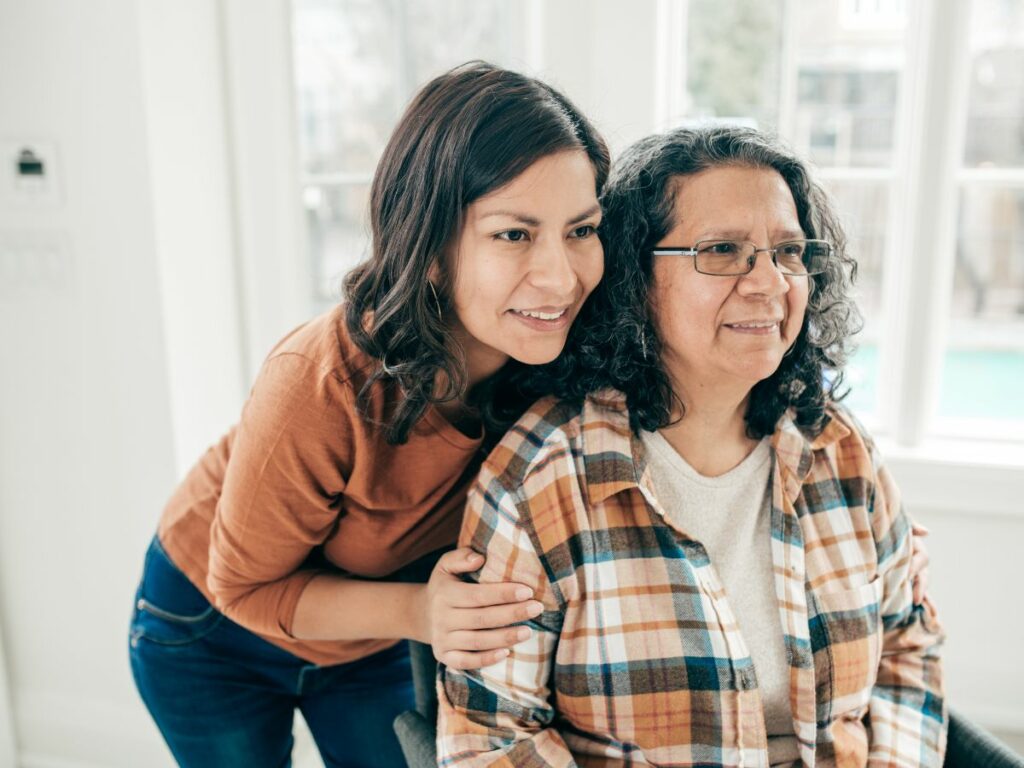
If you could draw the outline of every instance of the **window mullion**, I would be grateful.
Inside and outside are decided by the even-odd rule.
[[[415,78],[410,54],[411,38],[408,19],[409,9],[407,0],[394,0],[395,22],[396,56],[395,62],[398,85],[396,92],[398,100],[396,114],[402,114],[407,103],[412,97],[415,85]]]
[[[656,54],[654,60],[655,99],[653,123],[657,131],[665,131],[677,126],[687,110],[687,61],[689,0],[659,0],[656,9]]]
[[[892,386],[882,389],[891,393],[888,407],[898,444],[916,446],[924,437],[937,402],[953,275],[957,200],[956,182],[966,123],[967,87],[969,58],[963,32],[968,26],[970,6],[961,0],[934,0],[910,4],[909,29],[917,31],[910,36],[903,104],[903,128],[901,135],[903,166],[897,173],[904,183],[896,188],[896,220],[904,222],[903,228],[894,233],[894,284],[887,294],[892,340],[882,361],[890,376]]]
[[[518,43],[519,54],[523,57],[527,70],[531,72],[542,72],[546,65],[544,52],[547,33],[544,14],[544,0],[526,0],[523,9],[523,24],[521,37]]]
[[[795,8],[791,0],[781,0],[780,9],[782,18],[780,26],[780,44],[781,50],[779,70],[779,103],[777,133],[793,145],[797,143],[796,126],[798,66],[794,42],[795,34]]]

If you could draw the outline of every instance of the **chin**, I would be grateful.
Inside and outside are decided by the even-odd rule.
[[[753,361],[734,372],[737,376],[750,382],[752,387],[757,383],[771,377],[781,367],[782,358],[780,356],[769,359]]]
[[[565,344],[555,346],[548,344],[536,344],[538,345],[528,346],[515,350],[510,350],[506,352],[510,358],[527,365],[543,365],[554,361],[561,353]]]

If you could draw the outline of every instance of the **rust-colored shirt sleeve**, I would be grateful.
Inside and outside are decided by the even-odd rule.
[[[337,504],[345,487],[354,449],[352,438],[350,391],[336,373],[297,353],[283,352],[269,358],[257,378],[239,424],[210,532],[208,587],[219,610],[238,623],[271,638],[292,638],[292,622],[300,594],[319,571],[299,568],[313,548],[327,540],[337,523]]]

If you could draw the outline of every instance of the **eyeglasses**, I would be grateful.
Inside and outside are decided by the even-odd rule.
[[[825,271],[832,251],[831,243],[821,240],[793,240],[777,244],[770,248],[757,248],[755,244],[747,241],[715,240],[701,240],[691,247],[666,247],[653,249],[652,254],[658,256],[693,256],[696,270],[703,274],[718,276],[734,276],[748,274],[754,269],[758,252],[770,253],[774,264],[783,275],[804,276],[820,274]]]

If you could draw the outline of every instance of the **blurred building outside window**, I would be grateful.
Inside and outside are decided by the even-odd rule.
[[[1019,438],[1024,438],[1024,188],[1024,0],[973,0],[968,36],[969,63],[965,141],[957,180],[959,195],[955,263],[948,338],[938,412],[940,426],[951,432],[971,432],[975,422],[1003,418]]]
[[[391,131],[415,90],[428,78],[468,59],[481,58],[501,64],[517,56],[522,47],[523,5],[512,0],[433,0],[428,3],[411,0],[293,0],[295,80],[302,192],[308,250],[314,282],[312,303],[314,312],[338,302],[341,277],[368,253],[367,202],[373,171]]]
[[[891,326],[892,305],[903,293],[887,289],[887,268],[900,260],[892,217],[899,214],[893,195],[900,154],[914,137],[903,135],[902,90],[911,77],[917,86],[929,72],[908,72],[908,23],[914,0],[823,0],[813,3],[777,0],[666,0],[677,47],[686,52],[673,66],[685,73],[670,83],[668,126],[712,120],[751,125],[775,131],[802,156],[810,159],[837,202],[858,268],[857,297],[865,322],[856,355],[847,368],[845,382],[851,389],[847,404],[881,432],[887,427],[880,389],[888,384],[879,353]],[[997,436],[1024,440],[1024,399],[1019,382],[1024,381],[1024,0],[970,0],[970,71],[963,166],[958,175],[959,212],[949,326],[941,376],[939,401],[930,432],[948,436]]]
[[[660,128],[711,120],[746,124],[778,132],[800,155],[810,159],[837,202],[859,269],[857,297],[866,321],[857,352],[846,372],[850,406],[875,429],[886,429],[885,389],[889,384],[880,353],[890,332],[893,304],[902,302],[901,286],[894,288],[899,208],[894,197],[900,158],[908,145],[901,96],[909,81],[918,86],[930,73],[908,70],[908,27],[915,0],[662,0],[667,25],[659,34],[666,50],[658,75],[665,84],[664,104],[653,105]],[[373,167],[406,101],[422,81],[446,68],[475,57],[502,64],[523,59],[526,3],[506,0],[293,0],[295,70],[303,197],[309,253],[315,278],[314,310],[337,301],[340,276],[367,254],[366,200]],[[951,299],[939,399],[931,429],[947,435],[994,434],[1024,440],[1024,402],[1019,383],[1024,380],[1024,0],[970,0],[970,67],[962,166],[957,176],[959,207]]]

